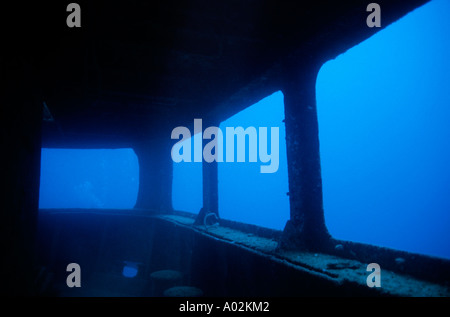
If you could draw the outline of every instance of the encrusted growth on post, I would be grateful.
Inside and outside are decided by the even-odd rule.
[[[286,142],[289,180],[290,214],[290,219],[286,225],[280,245],[281,248],[314,250],[321,249],[329,242],[329,235],[324,223],[320,161],[317,113],[316,109],[315,88],[316,77],[321,63],[304,59],[302,64],[298,63],[291,63],[285,65],[283,89],[285,106]]]

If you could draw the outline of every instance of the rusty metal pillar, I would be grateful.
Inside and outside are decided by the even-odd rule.
[[[287,156],[288,166],[290,209],[290,219],[286,224],[280,244],[280,248],[311,250],[323,249],[329,241],[329,235],[324,222],[322,191],[318,130],[318,123],[315,91],[316,77],[321,65],[318,61],[300,64],[292,63],[285,65],[283,74],[284,78],[282,91],[284,96]]]
[[[202,164],[203,170],[203,208],[207,210],[207,212],[214,212],[218,216],[218,164],[216,161],[210,162],[212,163],[204,162]]]
[[[216,160],[209,162],[205,161],[203,157],[202,164],[203,194],[203,206],[196,218],[195,224],[203,224],[205,216],[211,213],[214,213],[218,220],[219,215],[218,208],[218,164]],[[208,120],[203,119],[203,124],[204,128],[213,127],[218,127],[220,123],[216,120]],[[211,142],[211,139],[202,139],[202,148],[204,148],[205,144]]]
[[[156,139],[143,142],[133,148],[138,158],[139,164],[139,190],[135,208],[143,209],[147,209],[158,212],[168,212],[172,210],[172,191],[173,163],[171,157],[171,143],[166,139]]]

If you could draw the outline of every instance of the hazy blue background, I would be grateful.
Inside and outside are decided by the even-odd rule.
[[[96,150],[56,149],[47,149],[43,148],[41,154],[41,175],[39,208],[133,208],[136,200],[139,182],[139,170],[137,157],[132,149],[102,149]]]
[[[255,224],[266,227],[282,230],[289,217],[289,200],[287,195],[288,187],[285,136],[283,96],[282,92],[277,92],[235,115],[223,122],[219,126],[224,136],[223,145],[223,158],[225,160],[226,127],[255,127],[258,132],[258,127],[268,127],[268,141],[270,146],[271,135],[269,127],[279,127],[279,167],[277,173],[260,173],[260,166],[269,163],[261,163],[258,156],[257,162],[248,162],[248,142],[246,146],[246,153],[245,162],[236,162],[237,145],[235,140],[235,162],[228,162],[218,163],[219,205],[219,213],[222,218],[232,220]],[[174,163],[173,204],[175,209],[197,213],[202,206],[202,168],[201,163],[189,162]]]
[[[450,0],[434,0],[381,31],[371,38],[324,65],[319,73],[316,86],[321,148],[325,217],[330,233],[335,237],[450,258],[450,146]]]
[[[323,182],[325,218],[328,229],[335,238],[355,241],[450,258],[450,170],[448,166],[450,159],[449,139],[450,135],[450,39],[450,0],[434,0],[323,66],[318,76],[316,84]],[[132,150],[58,150],[42,149],[42,161],[40,207],[121,208],[132,208],[136,200],[139,170],[136,156]],[[225,126],[280,127],[280,155],[278,173],[260,174],[260,161],[254,163],[219,163],[219,209],[221,217],[282,230],[289,215],[288,187],[284,124],[283,95],[277,92],[222,123],[219,127],[225,132]],[[202,163],[174,163],[173,204],[175,209],[197,213],[202,206]]]
[[[241,126],[245,129],[250,126],[256,127],[257,132],[259,127],[268,127],[268,148],[270,149],[271,136],[269,127],[279,127],[279,167],[276,173],[260,173],[260,165],[269,165],[269,163],[261,163],[258,156],[258,162],[248,162],[248,151],[246,155],[246,162],[224,162],[218,164],[219,194],[219,211],[222,218],[255,224],[266,227],[282,230],[289,217],[289,207],[287,166],[285,136],[283,93],[277,92],[221,123],[220,127],[225,135],[226,127],[237,127]]]
[[[177,210],[187,211],[193,213],[198,213],[203,204],[202,179],[202,162],[184,162],[176,163],[174,161],[173,166],[172,202],[173,208]],[[192,147],[191,156],[193,161],[193,149]],[[191,143],[194,141],[191,137]]]

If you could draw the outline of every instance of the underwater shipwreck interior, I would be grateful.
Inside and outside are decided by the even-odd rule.
[[[277,1],[273,0],[205,1],[77,1],[81,10],[81,26],[67,26],[67,3],[63,1],[31,4],[25,8],[15,4],[5,11],[5,49],[2,53],[2,72],[4,86],[2,112],[3,156],[3,202],[1,228],[2,253],[2,295],[74,297],[78,296],[191,297],[403,296],[450,296],[450,257],[429,254],[338,237],[327,227],[324,188],[328,166],[321,166],[322,147],[327,142],[319,132],[326,131],[326,124],[318,119],[317,79],[323,65],[381,32],[409,14],[440,0],[403,0],[377,1],[381,10],[381,27],[368,27],[369,1]],[[274,93],[281,101],[280,157],[286,157],[278,169],[286,171],[286,190],[280,189],[286,202],[284,219],[276,203],[270,206],[268,225],[227,216],[221,200],[227,195],[220,188],[225,182],[218,175],[229,175],[232,181],[239,173],[220,172],[220,166],[234,163],[201,160],[197,176],[183,179],[188,189],[200,183],[199,204],[189,210],[174,202],[174,188],[180,180],[171,154],[178,137],[170,137],[175,127],[187,127],[203,148],[212,140],[196,138],[195,119],[202,119],[202,128],[215,127]],[[132,185],[128,184],[118,191],[129,191],[135,186],[136,201],[129,205],[117,208],[103,204],[70,207],[46,206],[42,203],[44,150],[71,150],[126,149],[135,156],[138,169]],[[237,209],[245,202],[246,185],[238,189],[242,199],[230,197],[228,209]],[[72,286],[70,263],[77,263],[80,274],[73,278],[81,284]],[[393,233],[382,226],[378,229],[389,239],[403,232]],[[371,277],[370,263],[377,263],[380,275]],[[449,217],[440,218],[441,227],[449,228]],[[256,195],[270,198],[271,194],[262,190]],[[259,218],[260,206],[250,211]],[[247,209],[256,206],[249,197]],[[448,235],[442,246],[449,249]],[[382,285],[370,284],[378,278]],[[192,155],[198,154],[194,144]],[[418,233],[418,240],[427,238]],[[397,182],[392,176],[387,182]]]

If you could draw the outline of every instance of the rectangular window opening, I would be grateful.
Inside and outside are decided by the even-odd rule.
[[[450,23],[447,14],[450,10],[450,2],[443,0],[434,0],[419,8],[362,43],[323,65],[319,73],[316,85],[325,217],[327,227],[331,235],[337,239],[348,240],[450,259],[450,146],[450,95],[447,90],[450,85],[450,42],[448,38]]]
[[[133,209],[136,202],[139,184],[139,169],[137,157],[133,150],[129,148],[121,149],[64,149],[42,148],[41,153],[41,171],[39,205],[39,209],[56,208],[123,209]]]
[[[180,161],[182,162],[173,162],[173,171],[172,194],[172,203],[174,210],[187,212],[197,214],[203,205],[203,181],[202,162],[194,162],[194,154],[192,150],[190,162]],[[180,143],[180,147],[184,149],[193,147],[194,137],[199,137],[198,134]]]
[[[223,145],[218,147],[223,149],[223,162],[218,162],[219,196],[219,213],[221,218],[278,230],[283,230],[290,214],[289,206],[287,165],[284,120],[284,105],[283,94],[279,91],[251,106],[221,123],[219,127],[223,134]],[[227,129],[232,129],[240,136],[234,135],[234,148],[230,148],[229,135]],[[233,153],[233,161],[231,162],[232,155],[227,155],[231,149]],[[239,143],[239,137],[243,140],[245,135],[245,143]],[[265,154],[271,155],[270,160]]]

